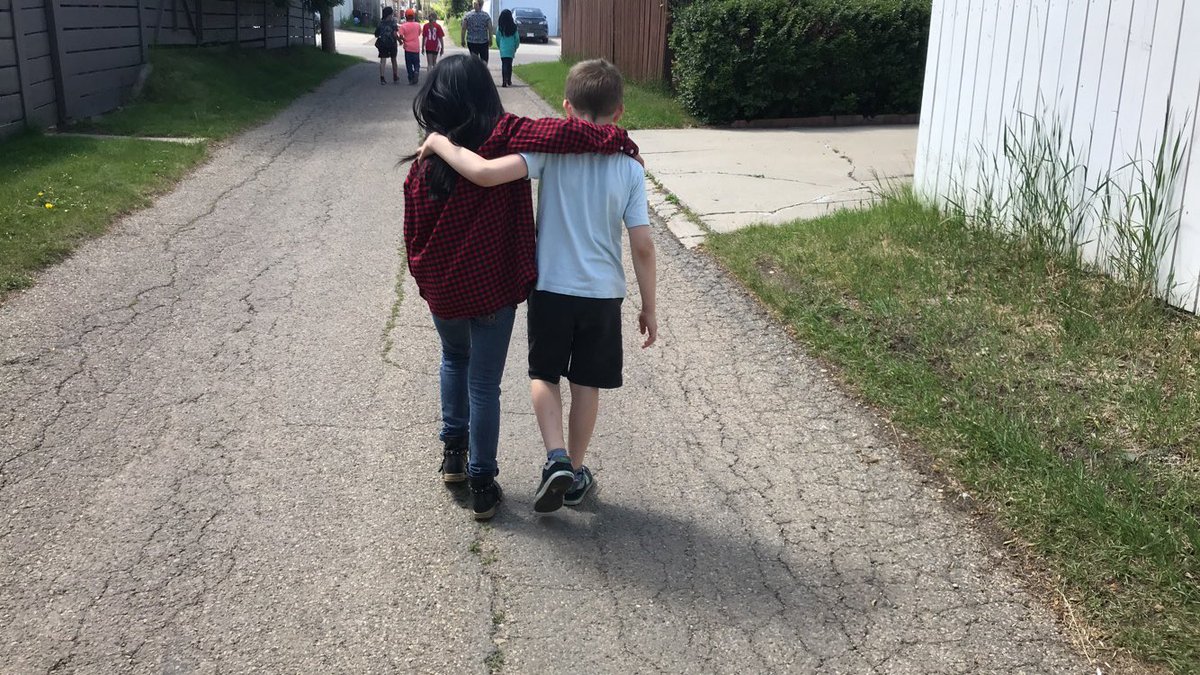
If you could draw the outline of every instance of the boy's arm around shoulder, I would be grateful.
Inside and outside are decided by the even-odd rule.
[[[614,125],[599,126],[577,118],[543,118],[539,119],[523,118],[513,116],[506,119],[507,152],[535,152],[561,154],[577,153],[622,154],[632,157],[638,155],[638,147],[629,136],[627,131]]]
[[[491,187],[526,178],[529,172],[524,158],[517,154],[507,155],[494,159],[486,159],[473,151],[456,145],[440,133],[430,133],[418,150],[418,160],[422,161],[435,154],[440,157],[465,179],[481,187]]]

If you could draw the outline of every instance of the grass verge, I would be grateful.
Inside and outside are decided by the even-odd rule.
[[[33,271],[66,257],[79,242],[102,233],[115,217],[149,204],[153,196],[174,184],[190,168],[206,156],[204,146],[125,139],[93,139],[28,135],[3,142],[0,154],[0,293],[31,286]]]
[[[221,46],[198,48],[155,48],[151,50],[152,72],[142,96],[132,104],[95,121],[79,125],[80,129],[118,135],[225,138],[271,117],[299,96],[313,89],[329,77],[362,60],[346,55],[326,54],[314,46],[267,50]]]
[[[630,129],[684,128],[698,126],[698,122],[684,110],[663,85],[626,81],[625,86],[625,113],[620,122],[620,126]],[[574,62],[563,61],[526,64],[514,67],[515,74],[532,87],[544,100],[562,114],[566,75]]]
[[[34,272],[69,255],[80,242],[103,233],[116,217],[149,204],[154,195],[168,189],[206,156],[206,147],[138,140],[43,136],[28,134],[0,142],[0,294],[32,285]],[[351,57],[325,54],[312,47],[265,51],[230,48],[155,48],[150,53],[154,69],[142,98],[94,123],[79,125],[78,130],[125,135],[224,138],[266,119],[334,73],[358,61]]]
[[[1200,671],[1200,386],[1200,321],[1170,311],[1105,278],[1071,267],[1071,261],[1032,252],[924,206],[909,194],[902,194],[868,210],[837,213],[817,220],[709,236],[708,247],[819,354],[839,365],[850,385],[915,436],[932,456],[934,468],[971,489],[1007,529],[1048,564],[1073,615],[1087,617],[1084,651],[1126,652],[1183,673]]]
[[[463,47],[466,45],[459,45],[461,34],[461,16],[446,16],[442,23],[446,35],[444,39],[448,45],[453,45]]]

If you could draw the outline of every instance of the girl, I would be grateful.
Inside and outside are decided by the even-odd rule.
[[[502,87],[509,87],[512,83],[512,71],[513,59],[520,44],[520,40],[511,10],[506,9],[501,12],[497,23],[498,29],[496,40],[502,63]]]
[[[427,59],[427,64],[430,69],[437,64],[438,57],[444,52],[444,30],[437,22],[437,13],[431,11],[429,14],[429,19],[423,28],[422,39]]]
[[[404,236],[409,269],[432,315],[442,346],[440,373],[443,455],[441,470],[445,483],[459,483],[469,479],[475,519],[488,520],[494,515],[503,493],[496,482],[500,384],[517,306],[528,297],[536,279],[535,236],[530,182],[520,181],[483,189],[460,178],[442,159],[436,157],[413,163],[404,184]],[[439,62],[423,83],[413,103],[414,116],[422,130],[439,133],[489,159],[517,152],[638,153],[625,131],[613,126],[600,127],[577,119],[530,120],[506,114],[486,65],[479,59],[456,54]]]

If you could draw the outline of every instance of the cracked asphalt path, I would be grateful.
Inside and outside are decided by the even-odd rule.
[[[538,519],[530,506],[541,455],[522,372],[524,331],[518,322],[503,401],[502,476],[508,498],[492,526],[476,526],[461,500],[438,481],[436,338],[426,311],[402,267],[399,158],[417,139],[407,107],[412,88],[376,86],[373,64],[350,69],[267,124],[232,141],[173,192],[129,218],[0,308],[0,670],[7,672],[507,672],[839,672],[872,673],[1084,672],[1086,663],[1071,652],[1050,614],[1027,595],[984,540],[902,461],[878,428],[707,257],[686,251],[660,229],[660,345],[642,353],[629,332],[626,388],[605,397],[592,457],[601,491],[586,507]],[[527,89],[502,90],[508,107],[521,114],[542,113]]]

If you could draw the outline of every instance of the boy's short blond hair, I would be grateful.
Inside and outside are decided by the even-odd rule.
[[[596,117],[605,117],[614,114],[623,101],[623,79],[619,70],[616,66],[604,59],[593,59],[576,63],[570,70],[565,83],[565,97],[579,113]]]

